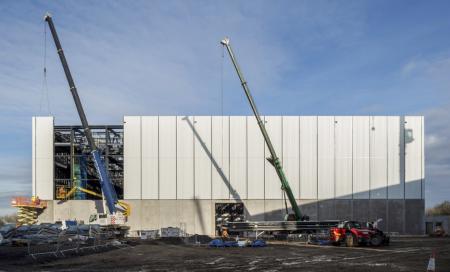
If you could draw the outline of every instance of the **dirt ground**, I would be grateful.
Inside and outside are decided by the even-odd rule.
[[[426,271],[427,264],[432,250],[436,250],[436,271],[450,271],[450,238],[420,238],[392,238],[390,246],[377,248],[361,247],[355,248],[307,245],[299,242],[271,242],[266,248],[209,248],[205,246],[187,245],[179,241],[158,241],[132,242],[121,248],[116,248],[102,252],[91,252],[86,255],[61,258],[52,258],[34,260],[29,257],[23,256],[23,248],[0,249],[0,271],[212,271],[216,270],[225,271],[352,271]]]

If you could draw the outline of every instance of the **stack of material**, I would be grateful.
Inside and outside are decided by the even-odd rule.
[[[166,228],[161,228],[161,237],[181,237],[182,235],[182,230],[181,232],[180,228],[168,227]]]
[[[139,233],[140,238],[143,240],[150,239],[154,239],[158,238],[159,234],[159,230],[141,230]]]

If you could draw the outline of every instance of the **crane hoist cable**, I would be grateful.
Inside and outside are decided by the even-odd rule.
[[[46,114],[51,115],[51,109],[50,104],[49,93],[47,77],[47,69],[46,65],[47,61],[47,32],[45,22],[43,22],[43,36],[44,42],[43,40],[44,45],[43,56],[43,78],[41,92],[39,110],[40,114],[42,114],[43,106],[43,100],[45,99],[47,103],[47,110]]]

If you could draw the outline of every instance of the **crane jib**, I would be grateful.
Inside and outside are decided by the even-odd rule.
[[[109,178],[108,173],[102,160],[94,140],[83,108],[73,79],[66,59],[50,14],[46,14],[44,20],[48,23],[60,60],[70,88],[84,131],[85,136],[91,149],[91,153],[93,157],[96,170],[98,174],[103,195],[105,199],[110,214],[115,213],[117,209],[115,205],[118,203],[118,200],[116,192]]]
[[[258,124],[266,144],[271,155],[271,157],[267,158],[269,162],[273,165],[278,176],[280,180],[282,189],[286,194],[289,200],[296,219],[298,221],[302,220],[307,217],[302,216],[301,212],[298,206],[285,174],[283,168],[279,159],[276,154],[276,153],[261,117],[249,89],[247,82],[244,78],[243,74],[237,61],[234,53],[232,49],[228,38],[226,38],[221,41],[221,45],[225,46],[230,57],[233,65],[241,82],[244,91]]]

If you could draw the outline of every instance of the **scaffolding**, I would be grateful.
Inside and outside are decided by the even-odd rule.
[[[65,200],[68,193],[74,188],[83,188],[101,195],[101,188],[97,172],[95,168],[94,162],[90,154],[89,146],[81,126],[54,126],[54,173],[55,199]],[[107,169],[111,181],[117,193],[119,199],[123,198],[123,126],[89,126],[95,142],[98,147]],[[76,193],[71,195],[70,199],[76,200],[89,199],[102,199],[97,196],[88,194],[78,189]]]

